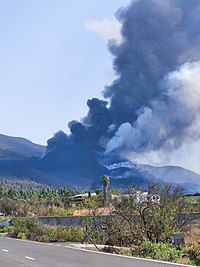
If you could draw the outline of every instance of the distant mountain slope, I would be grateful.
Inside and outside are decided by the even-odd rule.
[[[0,176],[15,179],[25,177],[36,182],[56,187],[65,186],[81,189],[87,189],[101,186],[101,177],[105,174],[109,176],[111,182],[109,186],[127,189],[131,186],[146,188],[150,180],[154,180],[160,183],[168,182],[177,185],[182,185],[187,193],[194,193],[200,190],[200,175],[180,167],[174,166],[155,167],[147,165],[134,164],[128,161],[124,161],[116,154],[106,155],[101,147],[94,144],[85,143],[69,145],[65,144],[58,146],[47,154],[43,155],[45,147],[33,143],[23,138],[19,138],[0,135]]]
[[[78,145],[66,145],[60,146],[55,149],[46,155],[38,161],[37,168],[38,169],[51,175],[57,176],[58,180],[62,179],[62,182],[66,184],[66,183],[70,186],[75,186],[79,188],[89,188],[93,181],[105,173],[108,170],[98,162],[98,158],[97,151],[101,151],[101,148],[95,145],[90,147],[86,144]]]
[[[37,183],[30,180],[22,179],[16,179],[0,178],[0,186],[2,186],[8,188],[24,189],[27,190],[38,190],[45,189],[49,188],[49,186],[44,184]]]
[[[20,155],[8,150],[4,150],[0,148],[0,160],[9,160],[7,161],[14,160],[21,160],[25,158],[24,156]]]
[[[156,167],[148,165],[139,165],[139,170],[146,172],[150,174],[156,178],[156,179],[160,179],[166,182],[172,183],[177,182],[175,183],[186,184],[196,184],[200,186],[200,175],[194,172],[178,166],[170,166]]]
[[[128,190],[131,188],[139,189],[148,190],[148,188],[149,180],[143,177],[131,177],[129,178],[120,178],[116,179],[114,178],[110,178],[109,188],[115,188],[124,190]],[[102,185],[101,180],[96,180],[91,186],[91,190],[95,190],[97,188],[102,188]],[[162,180],[159,184],[163,184]]]
[[[44,155],[45,147],[46,146],[43,146],[33,143],[25,138],[8,136],[0,134],[0,159],[9,159],[9,155],[10,156],[12,160],[13,158],[22,156],[23,157],[30,157],[34,156],[37,157],[41,157]]]
[[[85,189],[90,188],[91,184],[108,170],[98,162],[98,156],[97,152],[102,150],[99,146],[93,145],[82,144],[80,145],[65,145],[57,147],[46,155],[41,158],[27,158],[14,155],[9,152],[10,159],[8,159],[4,156],[5,157],[0,158],[0,175],[4,177],[15,178],[21,178],[26,177],[31,180],[41,183],[47,184],[51,186],[58,187],[62,186],[75,187],[81,189]]]
[[[138,187],[146,188],[149,182],[153,180],[161,184],[167,182],[175,185],[175,186],[179,185],[183,187],[186,193],[193,193],[200,192],[200,175],[189,170],[177,166],[173,166],[155,167],[148,165],[133,164],[129,162],[122,162],[109,167],[109,168],[106,174],[110,177],[110,186],[123,189],[131,187],[135,187],[140,188]],[[92,188],[101,186],[100,180],[96,180],[92,185]]]

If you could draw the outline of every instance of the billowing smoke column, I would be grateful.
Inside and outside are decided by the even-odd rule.
[[[140,154],[153,151],[171,151],[180,147],[185,143],[198,140],[200,131],[200,62],[200,14],[200,0],[135,0],[126,8],[118,10],[117,17],[122,24],[122,40],[120,44],[114,41],[109,42],[109,48],[114,57],[113,65],[117,78],[104,90],[104,97],[109,100],[109,107],[107,101],[96,99],[88,100],[87,104],[89,108],[88,115],[80,122],[68,123],[72,133],[67,138],[70,143],[82,142],[107,142],[106,152],[116,151],[121,152],[132,151]]]
[[[200,103],[200,62],[200,28],[197,26],[200,22],[200,2],[197,0],[190,1],[178,0],[142,0],[138,1],[133,1],[131,5],[126,9],[118,11],[118,17],[122,24],[123,43],[119,45],[115,44],[111,44],[110,48],[115,57],[114,62],[114,68],[119,77],[105,91],[105,97],[111,98],[110,109],[114,123],[121,124],[114,136],[109,142],[107,146],[107,152],[117,149],[123,151],[133,151],[141,153],[163,149],[168,150],[178,149],[186,140],[199,138],[198,133],[199,130],[198,123]]]
[[[68,144],[75,144],[84,143],[88,144],[90,143],[99,144],[100,140],[102,140],[104,135],[105,137],[109,136],[109,128],[112,123],[112,118],[110,113],[107,107],[108,102],[104,100],[100,100],[96,98],[88,99],[87,103],[89,110],[87,116],[82,119],[82,123],[74,120],[68,123],[68,127],[70,128],[71,133],[68,137],[64,132],[60,131],[55,134],[52,138],[47,141],[47,152],[51,151],[51,150],[60,145]]]
[[[171,150],[179,148],[186,140],[198,140],[200,137],[200,62],[195,62],[191,63],[187,63],[181,66],[178,70],[168,74],[163,81],[163,90],[165,89],[164,93],[160,96],[152,100],[150,107],[144,107],[140,114],[132,124],[128,122],[122,124],[114,136],[109,142],[107,146],[107,152],[120,147],[124,150],[132,150],[136,152],[142,152],[158,150],[158,149]]]

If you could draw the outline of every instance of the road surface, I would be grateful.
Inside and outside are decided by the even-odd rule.
[[[0,237],[0,267],[27,267],[31,266],[38,267],[169,267],[173,267],[182,266],[184,265],[179,265],[146,260],[135,258],[119,256],[116,256],[108,254],[95,252],[91,252],[84,250],[76,249],[68,247],[65,243],[55,244],[57,243],[52,243],[48,244],[21,240],[8,238],[4,237]]]

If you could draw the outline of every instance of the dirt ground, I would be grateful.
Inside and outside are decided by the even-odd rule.
[[[200,222],[193,222],[191,223],[186,225],[185,228],[184,232],[185,238],[185,242],[186,244],[191,243],[200,244]]]

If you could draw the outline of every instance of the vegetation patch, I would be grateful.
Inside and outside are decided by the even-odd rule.
[[[32,240],[33,241],[49,242],[54,241],[75,242],[81,242],[84,236],[84,233],[81,227],[75,226],[71,227],[57,226],[49,226],[41,224],[37,219],[29,217],[24,217],[26,218],[16,218],[14,221],[12,229],[9,231],[8,236],[15,238]]]

